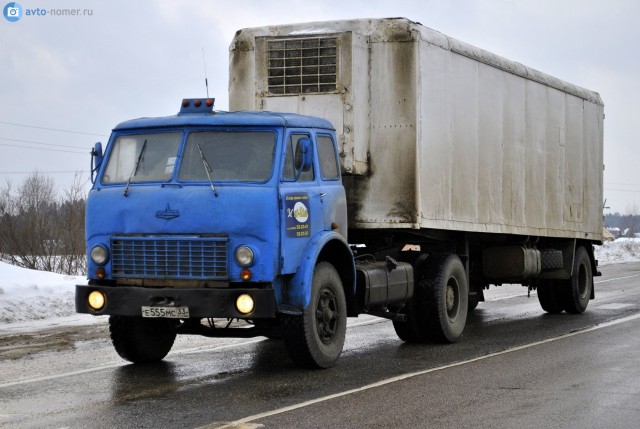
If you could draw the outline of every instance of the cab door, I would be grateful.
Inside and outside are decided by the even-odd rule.
[[[291,130],[286,137],[283,165],[279,191],[281,224],[281,274],[288,274],[295,273],[300,265],[302,256],[312,237],[324,229],[324,216],[322,202],[323,194],[315,161],[316,157],[315,141],[312,134],[308,132]],[[302,170],[300,165],[295,165],[300,162],[300,154],[295,155],[301,139],[311,139],[310,148],[313,160],[308,170]]]

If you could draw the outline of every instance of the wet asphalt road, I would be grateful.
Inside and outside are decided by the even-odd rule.
[[[72,341],[72,347],[52,347],[22,357],[0,360],[0,428],[159,428],[232,427],[236,428],[363,427],[556,427],[640,427],[640,263],[602,266],[603,277],[596,278],[596,298],[583,315],[546,315],[540,308],[535,293],[527,299],[525,287],[492,288],[492,300],[481,304],[469,318],[461,341],[452,345],[407,345],[398,340],[389,321],[369,317],[351,318],[345,349],[336,367],[325,371],[304,371],[292,366],[281,342],[259,339],[211,339],[181,336],[164,363],[158,365],[138,366],[124,364],[112,349],[103,324],[79,329],[93,330],[95,334]]]

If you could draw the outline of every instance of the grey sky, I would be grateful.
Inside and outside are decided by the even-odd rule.
[[[235,31],[241,28],[286,23],[358,18],[406,17],[445,34],[600,93],[605,103],[605,195],[610,211],[640,211],[640,177],[637,140],[640,133],[637,102],[640,97],[640,24],[640,3],[635,0],[490,0],[344,1],[244,0],[136,1],[50,0],[18,0],[23,9],[91,9],[91,16],[25,16],[17,22],[0,21],[0,184],[9,179],[19,184],[26,174],[36,169],[52,176],[61,188],[70,185],[74,171],[88,171],[89,151],[95,141],[106,142],[111,128],[122,121],[143,116],[163,116],[177,112],[181,98],[205,96],[202,54],[204,48],[210,95],[216,97],[216,108],[227,110],[228,48]],[[103,135],[99,136],[40,129],[33,126]]]

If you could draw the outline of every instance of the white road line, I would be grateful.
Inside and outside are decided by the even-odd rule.
[[[637,275],[633,275],[615,278],[608,279],[606,280],[594,281],[595,284],[607,283],[608,282],[625,279],[632,278],[640,276],[640,274],[635,274]]]
[[[601,329],[635,320],[640,318],[640,314],[636,314],[577,331],[556,337],[516,347],[498,352],[443,366],[405,374],[387,379],[361,387],[330,395],[270,411],[243,418],[232,422],[223,423],[218,422],[197,429],[228,429],[241,427],[245,424],[253,421],[266,418],[334,399],[361,392],[430,373],[479,361],[553,342]]]
[[[126,365],[127,363],[122,362],[115,364],[117,363],[106,364],[86,369],[51,375],[39,377],[29,378],[12,382],[9,382],[0,384],[0,388],[4,388],[24,384],[34,383],[58,379],[66,377],[84,374],[103,370],[107,369],[116,368]]]

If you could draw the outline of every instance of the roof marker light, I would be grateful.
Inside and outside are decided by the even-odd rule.
[[[181,108],[179,114],[209,114],[213,113],[215,98],[189,99],[182,99]]]

